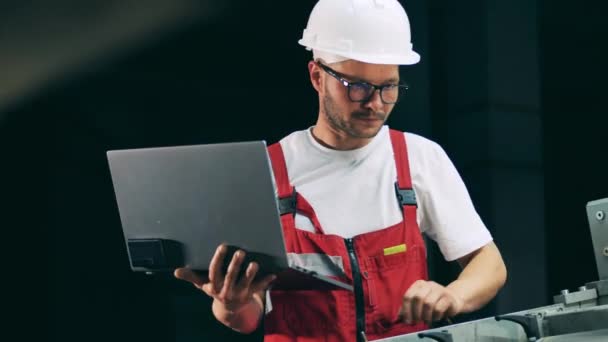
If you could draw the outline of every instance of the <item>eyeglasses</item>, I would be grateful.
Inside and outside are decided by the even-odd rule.
[[[379,90],[381,99],[384,104],[394,104],[398,102],[401,93],[402,94],[410,87],[405,84],[396,84],[376,85],[366,82],[350,82],[346,80],[336,71],[321,63],[317,62],[317,65],[323,69],[326,72],[335,78],[348,89],[348,96],[351,101],[365,103],[369,101],[377,89]]]

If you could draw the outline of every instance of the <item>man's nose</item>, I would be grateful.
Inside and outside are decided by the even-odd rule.
[[[364,103],[364,107],[372,110],[376,112],[382,111],[384,104],[382,101],[379,89],[374,89],[374,91],[371,95],[369,99]]]

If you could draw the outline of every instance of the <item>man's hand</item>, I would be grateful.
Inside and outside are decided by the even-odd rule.
[[[462,312],[464,307],[464,302],[453,290],[431,281],[418,280],[408,289],[403,298],[403,303],[400,316],[406,323],[411,324],[421,321],[430,324],[435,321],[454,316]]]
[[[458,278],[445,287],[434,282],[418,280],[410,287],[404,296],[402,310],[400,314],[404,321],[411,323],[423,321],[429,324],[442,319],[452,317],[461,313],[468,313],[480,308],[493,298],[506,281],[506,268],[495,243],[491,242],[486,245],[458,259],[463,269]]]
[[[267,276],[260,280],[253,281],[259,269],[258,263],[252,262],[247,266],[244,276],[237,280],[246,253],[241,250],[235,252],[229,265],[226,274],[222,274],[222,267],[228,248],[224,245],[220,245],[216,251],[210,263],[208,278],[203,277],[191,270],[184,268],[177,269],[174,274],[176,278],[188,281],[214,299],[213,304],[213,313],[219,321],[235,330],[247,333],[255,330],[261,316],[263,308],[263,292],[277,276],[273,275]]]
[[[237,311],[242,306],[250,302],[254,293],[265,290],[276,277],[274,275],[270,275],[261,280],[255,282],[253,281],[258,271],[259,267],[256,262],[252,262],[248,265],[243,277],[237,281],[238,276],[245,256],[245,252],[241,250],[235,252],[225,275],[222,274],[222,265],[227,252],[227,247],[221,244],[216,251],[210,263],[208,280],[188,269],[183,268],[175,270],[175,277],[190,282],[200,289],[208,295],[221,303],[230,311]]]

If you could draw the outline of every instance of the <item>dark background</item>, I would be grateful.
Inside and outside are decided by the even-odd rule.
[[[207,297],[168,276],[147,276],[130,272],[105,156],[110,149],[265,139],[273,143],[290,132],[312,126],[317,114],[317,97],[308,80],[306,64],[311,56],[297,43],[315,1],[172,1],[64,1],[5,1],[0,4],[0,147],[2,151],[2,219],[4,306],[10,327],[24,340],[34,337],[56,341],[145,340],[149,341],[256,340],[261,336],[241,337],[213,321]],[[395,109],[389,123],[392,127],[420,134],[441,143],[461,172],[481,217],[491,230],[509,268],[509,283],[485,309],[462,320],[551,304],[552,295],[597,279],[585,211],[586,202],[608,196],[606,149],[607,132],[605,47],[608,25],[605,19],[606,5],[599,1],[480,1],[403,1],[412,25],[414,47],[422,56],[422,63],[401,69],[402,78],[413,87],[407,98]],[[441,261],[436,249],[430,259],[435,280],[446,284],[454,277],[458,268]]]

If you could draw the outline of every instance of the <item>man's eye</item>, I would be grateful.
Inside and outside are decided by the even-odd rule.
[[[371,88],[370,85],[369,85],[365,83],[351,83],[351,87],[355,89],[356,90],[366,91]]]

